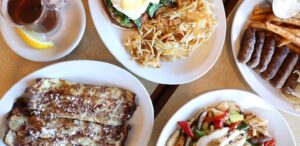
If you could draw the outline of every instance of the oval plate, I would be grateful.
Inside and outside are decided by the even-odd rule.
[[[268,120],[268,129],[271,134],[276,140],[276,145],[281,146],[296,146],[295,140],[291,130],[287,122],[277,110],[258,96],[248,92],[244,91],[226,89],[228,90],[218,90],[206,93],[199,96],[190,101],[180,108],[171,118],[167,123],[163,129],[157,143],[157,146],[161,146],[165,145],[169,138],[172,133],[178,128],[177,123],[179,121],[186,120],[198,113],[200,109],[217,104],[223,101],[231,101],[236,103],[245,111],[254,113],[258,116],[264,119]]]
[[[64,79],[70,81],[74,83],[82,83],[99,85],[120,87],[130,91],[136,94],[136,99],[138,106],[133,116],[129,121],[129,123],[131,126],[126,143],[126,145],[146,145],[150,138],[153,126],[154,119],[154,115],[152,103],[148,93],[142,84],[132,75],[123,69],[113,65],[107,63],[95,61],[83,61],[72,61],[64,62],[48,66],[33,73],[29,75],[22,79],[13,86],[4,96],[0,101],[0,108],[1,106],[0,115],[0,145],[3,144],[2,138],[4,137],[4,133],[6,129],[5,123],[7,114],[11,109],[13,104],[16,99],[21,96],[27,86],[34,82],[36,78],[59,78]]]
[[[89,4],[90,10],[94,24],[97,30],[99,35],[106,46],[118,61],[131,71],[137,75],[155,83],[168,84],[182,84],[190,82],[199,78],[208,72],[210,69],[216,62],[222,51],[223,46],[225,38],[226,25],[226,21],[223,3],[219,0],[213,0],[215,7],[214,9],[217,17],[218,25],[214,33],[209,40],[199,48],[193,51],[190,56],[185,59],[172,62],[162,62],[160,68],[145,68],[140,66],[133,60],[131,58],[130,54],[125,50],[124,44],[127,40],[128,35],[133,32],[127,30],[121,29],[112,24],[103,12],[101,5],[99,0],[89,0]]]
[[[69,0],[66,7],[61,14],[63,20],[59,30],[49,37],[49,40],[52,40],[54,42],[55,46],[51,48],[43,50],[37,50],[30,47],[19,37],[15,30],[16,29],[1,17],[0,20],[0,29],[3,37],[5,41],[8,45],[15,53],[24,58],[33,61],[40,62],[44,62],[56,60],[61,58],[67,55],[73,51],[79,43],[84,33],[86,26],[86,15],[85,10],[83,4],[81,0]]]
[[[264,0],[244,0],[236,12],[232,25],[231,40],[232,48],[234,59],[240,72],[250,87],[258,94],[273,105],[282,110],[290,114],[297,115],[295,116],[300,116],[300,111],[298,112],[294,109],[294,105],[285,100],[281,91],[275,88],[270,84],[266,81],[260,77],[260,75],[246,65],[238,62],[237,58],[240,47],[240,44],[243,33],[247,27],[247,25],[250,21],[248,19],[254,7],[258,5],[263,5],[267,2]]]

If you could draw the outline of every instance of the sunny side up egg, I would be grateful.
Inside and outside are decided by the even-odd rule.
[[[111,0],[112,3],[114,8],[115,8],[119,11],[123,13],[127,16],[133,20],[135,20],[139,18],[146,10],[149,4],[151,3],[158,4],[159,2],[159,0]]]

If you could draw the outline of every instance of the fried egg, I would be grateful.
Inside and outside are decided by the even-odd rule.
[[[119,11],[123,13],[127,16],[133,20],[135,20],[139,18],[146,10],[149,4],[151,3],[158,4],[159,2],[159,0],[111,0],[112,3],[114,8],[115,8]]]

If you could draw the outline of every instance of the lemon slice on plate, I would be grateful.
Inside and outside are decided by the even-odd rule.
[[[54,46],[54,43],[52,41],[48,41],[45,34],[38,33],[31,30],[20,28],[16,28],[16,31],[17,33],[26,44],[35,49],[40,49],[38,50],[46,49],[50,48]]]

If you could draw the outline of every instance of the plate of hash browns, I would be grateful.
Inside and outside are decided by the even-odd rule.
[[[137,75],[155,83],[172,84],[182,84],[190,82],[199,78],[205,74],[214,65],[221,53],[225,39],[226,21],[224,9],[222,1],[212,0],[190,0],[186,1],[180,0],[136,0],[132,1],[124,0],[105,0],[101,1],[93,0],[89,0],[90,11],[96,28],[103,42],[116,59],[128,69]]]

